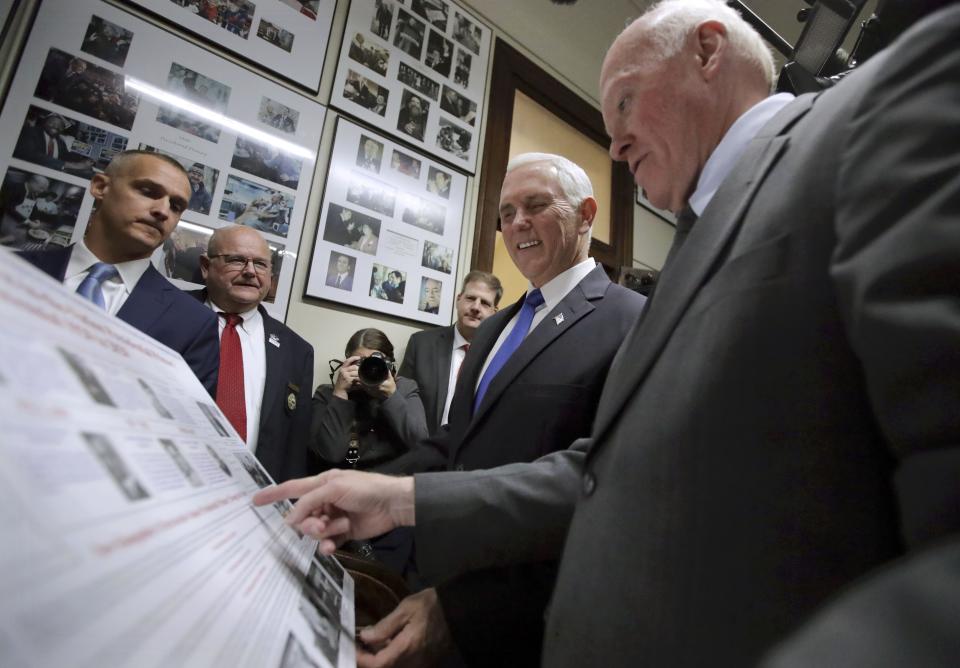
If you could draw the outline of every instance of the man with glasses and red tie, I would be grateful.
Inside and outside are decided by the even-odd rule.
[[[82,240],[64,249],[20,252],[20,256],[63,283],[68,288],[180,354],[211,395],[215,394],[219,366],[216,318],[162,276],[151,264],[150,256],[173,232],[189,202],[191,190],[187,173],[177,161],[161,154],[132,150],[116,155],[103,173],[92,176],[89,190],[95,201],[95,209]]]
[[[234,225],[216,230],[210,238],[206,255],[200,257],[200,266],[207,288],[191,293],[218,315],[220,335],[220,366],[216,400],[219,407],[274,479],[280,481],[317,472],[320,466],[312,459],[307,446],[310,434],[314,352],[312,346],[285,325],[269,316],[261,304],[272,284],[271,251],[260,233],[249,227]]]

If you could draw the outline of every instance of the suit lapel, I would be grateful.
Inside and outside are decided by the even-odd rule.
[[[664,273],[644,316],[636,324],[618,353],[604,387],[593,431],[595,442],[600,443],[605,432],[622,412],[623,406],[643,380],[662,351],[681,318],[739,228],[757,189],[788,145],[788,137],[781,134],[810,109],[813,96],[793,103],[772,119],[750,143],[691,231],[684,245]]]
[[[171,302],[169,291],[178,289],[163,278],[151,263],[131,291],[130,295],[117,314],[117,317],[145,333],[150,334],[152,327],[164,314]]]
[[[452,358],[453,326],[441,328],[438,333],[434,353],[432,357],[434,367],[435,385],[438,389],[437,396],[437,419],[441,418],[448,394],[449,374]]]
[[[262,306],[257,306],[263,321],[266,370],[263,394],[261,401],[260,426],[261,435],[269,418],[268,413],[275,403],[267,399],[286,394],[285,380],[279,370],[287,368],[283,361],[283,357],[287,352],[282,332],[273,318],[268,315]],[[275,340],[279,345],[272,344],[271,339]]]
[[[499,399],[503,393],[535,358],[554,341],[577,322],[595,309],[590,299],[601,299],[609,282],[602,268],[598,266],[566,295],[528,335],[495,377],[489,386],[477,411],[473,416],[467,435]]]

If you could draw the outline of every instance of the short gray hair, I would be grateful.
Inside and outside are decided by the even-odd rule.
[[[553,154],[532,152],[517,155],[509,161],[506,170],[507,174],[522,166],[534,163],[545,162],[549,164],[556,170],[558,182],[567,200],[573,207],[578,209],[585,199],[593,196],[593,188],[590,180],[586,173],[580,166],[563,156]]]
[[[721,0],[661,0],[640,17],[652,27],[645,35],[652,47],[654,59],[666,60],[674,56],[681,50],[688,35],[701,23],[708,20],[717,20],[725,26],[732,51],[754,67],[772,89],[776,73],[772,53],[760,36],[742,17],[739,13]]]

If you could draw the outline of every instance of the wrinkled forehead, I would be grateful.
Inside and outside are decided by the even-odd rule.
[[[238,227],[221,232],[216,241],[217,252],[229,255],[243,255],[269,261],[272,255],[265,240],[253,229]]]

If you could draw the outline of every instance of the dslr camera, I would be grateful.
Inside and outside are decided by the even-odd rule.
[[[360,360],[358,367],[358,377],[361,383],[366,386],[373,387],[379,386],[388,376],[396,374],[396,367],[395,363],[381,352],[375,350],[371,355]]]

